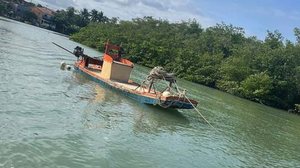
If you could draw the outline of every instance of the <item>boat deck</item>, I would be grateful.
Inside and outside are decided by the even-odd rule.
[[[130,81],[127,83],[116,81],[110,81],[116,86],[122,89],[127,90],[136,91],[140,93],[148,93],[148,89],[146,88],[140,87],[140,84],[136,83],[132,81]],[[95,65],[92,65],[85,69],[88,69],[90,71],[96,76],[100,78],[102,77],[100,75],[101,73],[100,67],[99,67]],[[151,93],[154,94],[156,94],[160,92],[155,92],[155,90],[151,89],[150,95]]]
[[[113,81],[114,83],[122,88],[122,87],[130,90],[139,90],[137,89],[139,86],[139,84],[133,83],[126,83],[115,81]]]
[[[161,93],[154,90],[152,88],[151,91],[152,92],[148,93],[149,90],[148,89],[143,87],[136,83],[132,82],[126,83],[115,81],[113,81],[115,85],[123,89],[128,90],[134,91],[138,92],[142,94],[148,94],[153,95],[151,94],[157,95],[155,94],[159,94]]]
[[[118,90],[121,90],[125,95],[142,103],[155,105],[158,104],[165,108],[169,108],[190,109],[195,107],[198,103],[193,100],[189,100],[193,103],[191,104],[185,97],[173,96],[167,96],[169,97],[162,96],[162,92],[155,92],[152,88],[150,93],[148,93],[148,89],[142,87],[138,87],[140,86],[139,84],[132,81],[126,82],[122,82],[104,79],[100,76],[101,70],[92,68],[90,67],[87,68],[83,65],[79,65],[78,67],[81,71],[90,76],[99,81],[97,82],[105,83]]]

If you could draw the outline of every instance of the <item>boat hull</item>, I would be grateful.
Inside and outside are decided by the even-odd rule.
[[[119,92],[120,93],[132,99],[141,103],[152,105],[159,105],[164,108],[168,108],[185,109],[190,109],[194,108],[195,105],[192,105],[191,103],[179,100],[161,100],[156,97],[148,97],[150,96],[135,93],[129,90],[124,89],[119,87],[116,87],[113,83],[100,78],[88,73],[88,70],[79,66],[75,64],[74,66],[75,72],[77,72],[86,76],[90,79],[103,86]]]

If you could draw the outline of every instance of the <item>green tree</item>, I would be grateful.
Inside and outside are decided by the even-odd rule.
[[[78,25],[81,27],[84,27],[88,25],[90,21],[90,13],[89,12],[85,7],[82,11],[81,9],[79,16],[80,14],[80,21]]]
[[[296,72],[295,75],[296,84],[298,95],[300,95],[300,66],[297,66],[295,69]]]
[[[272,32],[268,31],[264,41],[259,40],[255,37],[246,37],[243,28],[227,25],[223,23],[203,29],[199,23],[194,20],[185,21],[178,23],[171,23],[166,20],[156,19],[150,16],[132,19],[131,21],[103,20],[103,15],[95,10],[90,11],[90,18],[91,22],[87,27],[81,28],[79,32],[71,36],[72,39],[103,51],[103,45],[108,38],[112,43],[121,44],[125,49],[127,53],[126,57],[132,61],[148,67],[163,66],[169,71],[176,73],[178,77],[219,89],[255,101],[261,102],[272,106],[286,109],[290,108],[294,108],[294,104],[299,104],[300,96],[299,92],[300,54],[300,48],[299,41],[295,44],[290,41],[285,41],[281,34],[277,31]],[[297,39],[300,31],[296,28],[294,31]]]
[[[97,22],[98,20],[98,11],[94,9],[93,9],[90,14],[91,18],[92,23],[93,22]]]
[[[296,37],[296,38],[297,41],[299,45],[300,43],[300,29],[298,28],[294,28],[294,33]]]
[[[257,74],[251,75],[248,77],[243,81],[242,81],[240,89],[241,94],[245,96],[247,98],[261,102],[265,100],[266,97],[270,94],[273,87],[272,82],[272,80],[269,75],[265,72],[262,72]]]
[[[266,35],[265,41],[266,45],[268,45],[271,49],[275,49],[281,47],[283,47],[283,38],[281,34],[278,30],[276,30],[273,32],[272,32],[268,30],[267,33],[267,37]]]
[[[63,33],[66,33],[66,30],[69,25],[69,23],[67,15],[65,11],[63,10],[57,10],[55,14],[53,20],[56,25],[56,31]]]
[[[7,13],[7,9],[6,5],[0,3],[0,15],[3,15]]]

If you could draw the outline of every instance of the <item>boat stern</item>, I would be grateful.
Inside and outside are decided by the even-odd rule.
[[[171,97],[165,97],[165,100],[160,103],[161,106],[165,108],[169,108],[184,109],[190,109],[197,108],[195,107],[199,104],[198,103],[197,101],[188,99],[184,97],[184,98],[173,96],[169,96]]]

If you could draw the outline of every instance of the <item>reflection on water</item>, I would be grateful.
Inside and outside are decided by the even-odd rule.
[[[0,17],[0,147],[0,167],[82,167],[191,167],[296,167],[300,165],[299,153],[300,149],[299,141],[300,137],[300,117],[229,95],[203,86],[178,79],[180,86],[188,89],[190,97],[199,101],[199,109],[218,131],[215,131],[200,118],[197,113],[191,110],[168,110],[158,107],[141,104],[109,89],[103,87],[81,74],[70,71],[61,71],[59,68],[62,61],[72,65],[76,58],[52,45],[53,41],[71,50],[76,46],[81,45],[50,31],[6,19]],[[130,79],[139,82],[143,81],[149,72],[148,68],[136,65]],[[102,54],[85,46],[85,54],[97,56]]]
[[[181,126],[185,127],[189,125],[188,119],[181,113],[175,109],[165,109],[159,106],[154,106],[142,104],[130,99],[127,97],[109,89],[104,87],[97,83],[93,83],[90,89],[92,91],[87,93],[91,95],[87,99],[89,103],[88,104],[84,111],[84,116],[85,120],[84,123],[86,127],[91,129],[102,128],[110,128],[115,125],[117,125],[117,121],[121,121],[122,116],[130,114],[133,118],[133,131],[136,133],[140,132],[144,133],[148,133],[152,134],[161,131],[167,131],[175,132],[177,128]],[[76,78],[76,82],[78,82],[82,85],[91,82],[88,78],[83,75],[74,73],[74,77]],[[128,109],[127,114],[123,112],[112,110],[110,109],[121,109],[123,110]],[[124,107],[124,103],[130,103],[130,107]],[[107,106],[107,104],[111,104],[113,102],[112,106]],[[97,119],[93,118],[97,115]]]
[[[104,103],[102,102],[106,101],[106,96],[105,98],[106,94],[106,90],[98,85],[95,85],[94,92],[95,95],[93,99],[93,103]]]
[[[139,106],[135,106],[134,122],[133,131],[137,133],[141,132],[146,133],[151,133],[149,134],[157,133],[161,131],[164,132],[166,131],[175,132],[182,127],[188,127],[189,123],[188,119],[186,117],[176,110],[172,109],[164,109],[160,107],[156,106],[144,105],[137,105]]]

